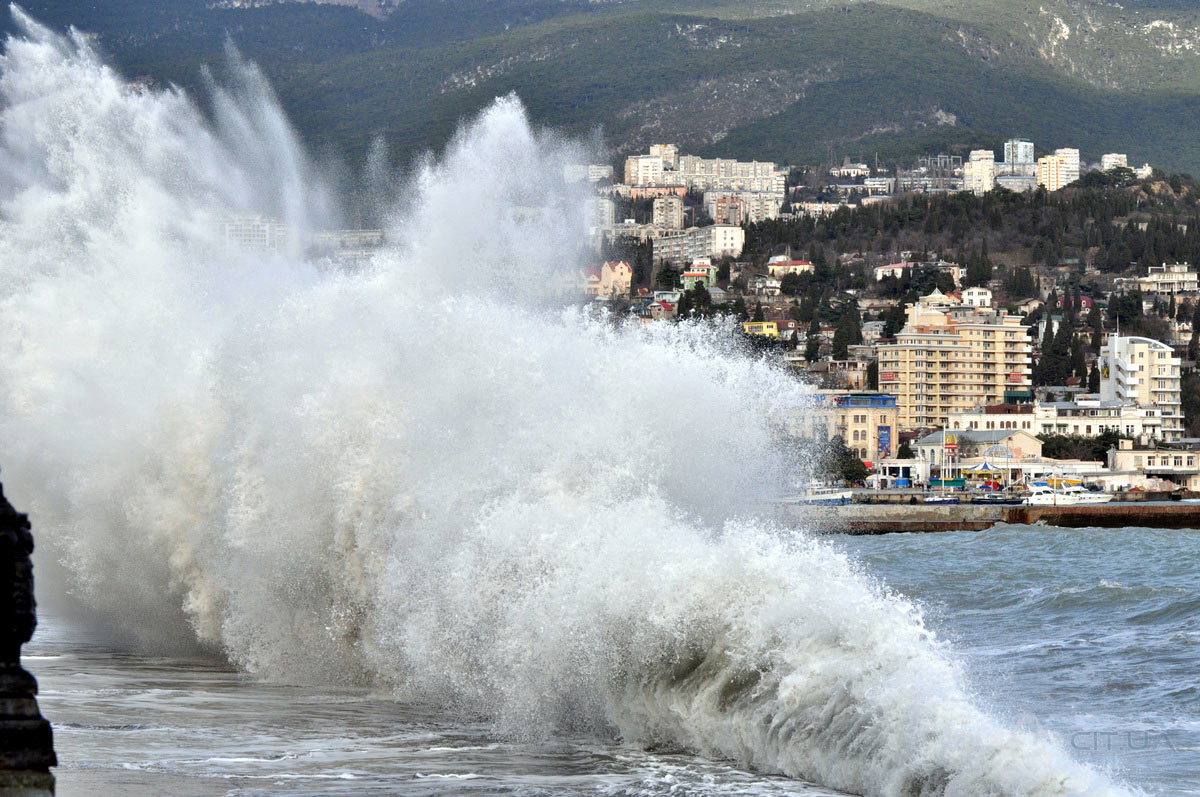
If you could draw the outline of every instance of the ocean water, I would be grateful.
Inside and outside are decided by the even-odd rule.
[[[583,190],[562,183],[563,166],[602,156],[531,125],[517,97],[498,98],[402,178],[374,163],[359,183],[384,220],[388,246],[351,270],[308,253],[307,236],[343,224],[345,203],[334,168],[306,154],[262,75],[232,52],[203,97],[124,82],[81,33],[59,38],[14,9],[22,33],[6,41],[0,65],[0,432],[4,490],[35,526],[38,591],[48,622],[30,652],[62,744],[64,787],[81,793],[254,791],[439,791],[788,792],[821,788],[868,795],[1129,794],[1139,784],[1056,728],[1092,705],[1121,706],[1098,682],[1062,711],[1014,670],[987,669],[986,645],[1060,648],[1020,614],[996,613],[1011,627],[972,626],[993,608],[953,603],[943,577],[917,581],[932,552],[890,560],[864,542],[829,540],[771,522],[760,510],[812,467],[782,420],[807,407],[806,389],[780,366],[739,347],[726,322],[638,325],[556,300],[553,284],[588,259]],[[291,234],[273,251],[232,246],[221,233],[226,220],[260,213],[285,222]],[[1038,531],[1004,553],[1038,562],[1048,538]],[[1050,592],[1069,565],[1059,552],[1036,575]],[[1189,700],[1187,688],[1166,681],[1159,707]],[[1052,686],[1077,683],[1076,659],[1064,659]],[[1133,700],[1142,670],[1115,664]],[[1070,642],[1062,655],[1101,655],[1107,648]],[[1015,566],[1000,556],[986,570],[1000,580]],[[947,572],[977,567],[967,555]]]
[[[747,770],[729,761],[623,743],[610,735],[565,735],[536,742],[499,734],[488,721],[447,712],[444,707],[400,701],[377,690],[263,683],[210,658],[164,657],[112,647],[111,641],[53,617],[44,619],[26,664],[41,680],[43,712],[55,722],[61,794],[203,794],[310,793],[485,794],[840,794],[805,781]],[[1002,526],[988,531],[830,538],[894,588],[921,601],[930,626],[952,642],[975,700],[1012,725],[1044,734],[1080,760],[1145,795],[1200,794],[1200,697],[1194,680],[1200,661],[1196,564],[1200,550],[1200,531]]]

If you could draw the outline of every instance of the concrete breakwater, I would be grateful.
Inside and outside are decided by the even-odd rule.
[[[1063,527],[1143,527],[1181,529],[1189,528],[1200,529],[1200,503],[1170,503],[1114,502],[1100,505],[1065,506],[988,505],[982,504],[932,505],[891,503],[832,506],[788,506],[781,510],[786,523],[834,533],[869,534],[971,530],[984,530],[999,523],[1052,525]]]
[[[936,490],[930,493],[919,490],[860,490],[853,493],[852,503],[874,505],[881,504],[920,504],[924,495],[938,495]],[[1121,491],[1112,494],[1112,503],[1123,503],[1132,502],[1136,503],[1178,501],[1188,499],[1200,499],[1200,492],[1178,491],[1171,492],[1165,491]],[[978,496],[968,493],[954,493],[961,504],[975,503]]]

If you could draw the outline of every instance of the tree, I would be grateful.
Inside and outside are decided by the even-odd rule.
[[[1098,352],[1102,345],[1103,339],[1103,320],[1098,305],[1094,301],[1092,307],[1089,312],[1087,322],[1092,331],[1091,336],[1091,348],[1094,352]]]
[[[1098,393],[1100,390],[1100,372],[1096,365],[1093,365],[1088,377],[1087,388],[1089,393]]]
[[[877,360],[871,360],[868,364],[866,371],[866,377],[867,389],[877,391],[879,388],[879,366]]]
[[[1197,303],[1195,311],[1192,320],[1192,334],[1189,342],[1188,351],[1188,359],[1194,362],[1200,359],[1200,303]]]
[[[810,363],[815,362],[819,359],[820,343],[820,326],[815,316],[811,321],[807,331],[807,339],[805,353],[805,360]]]
[[[861,326],[860,317],[856,305],[850,307],[842,314],[834,333],[832,345],[832,359],[848,359],[848,346],[861,342]]]
[[[900,445],[897,454],[897,459],[914,459],[915,455],[908,440],[903,440]]]
[[[739,295],[735,300],[733,307],[733,313],[740,322],[749,321],[749,314],[743,297]]]
[[[765,317],[761,302],[756,302],[756,304],[752,318],[752,321],[757,322],[765,322]]]
[[[863,482],[868,474],[868,470],[863,462],[854,451],[847,447],[842,436],[836,435],[830,441],[826,458],[826,469],[835,479],[840,479],[848,484],[857,484]]]
[[[656,283],[660,288],[673,289],[678,287],[680,271],[668,265],[664,265],[658,271],[656,277]]]

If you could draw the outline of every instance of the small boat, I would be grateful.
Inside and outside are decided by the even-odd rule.
[[[931,494],[924,495],[923,499],[923,503],[928,504],[959,504],[959,497],[955,495],[941,494]]]
[[[997,491],[995,492],[986,492],[972,495],[971,500],[972,503],[992,505],[1014,505],[1023,503],[1025,499],[1021,496],[1011,493]]]
[[[851,503],[853,493],[850,489],[824,488],[814,488],[798,495],[785,499],[785,503],[791,503],[807,505],[843,505]]]

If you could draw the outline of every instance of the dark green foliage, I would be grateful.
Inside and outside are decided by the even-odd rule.
[[[850,485],[859,484],[865,480],[868,474],[868,470],[862,460],[851,449],[847,447],[843,438],[839,434],[831,439],[826,453],[824,470],[833,478],[841,480]]]
[[[1200,436],[1200,370],[1194,369],[1184,375],[1181,384],[1181,398],[1187,436],[1192,437]]]
[[[1056,459],[1104,460],[1109,449],[1117,446],[1122,437],[1118,432],[1108,431],[1094,437],[1079,435],[1037,435],[1043,443],[1043,456]]]
[[[833,359],[846,359],[848,355],[848,346],[862,343],[861,319],[856,305],[851,304],[841,315],[834,332],[831,355]]]
[[[680,271],[670,266],[663,266],[658,271],[656,277],[656,283],[658,287],[666,289],[671,289],[679,286]]]

